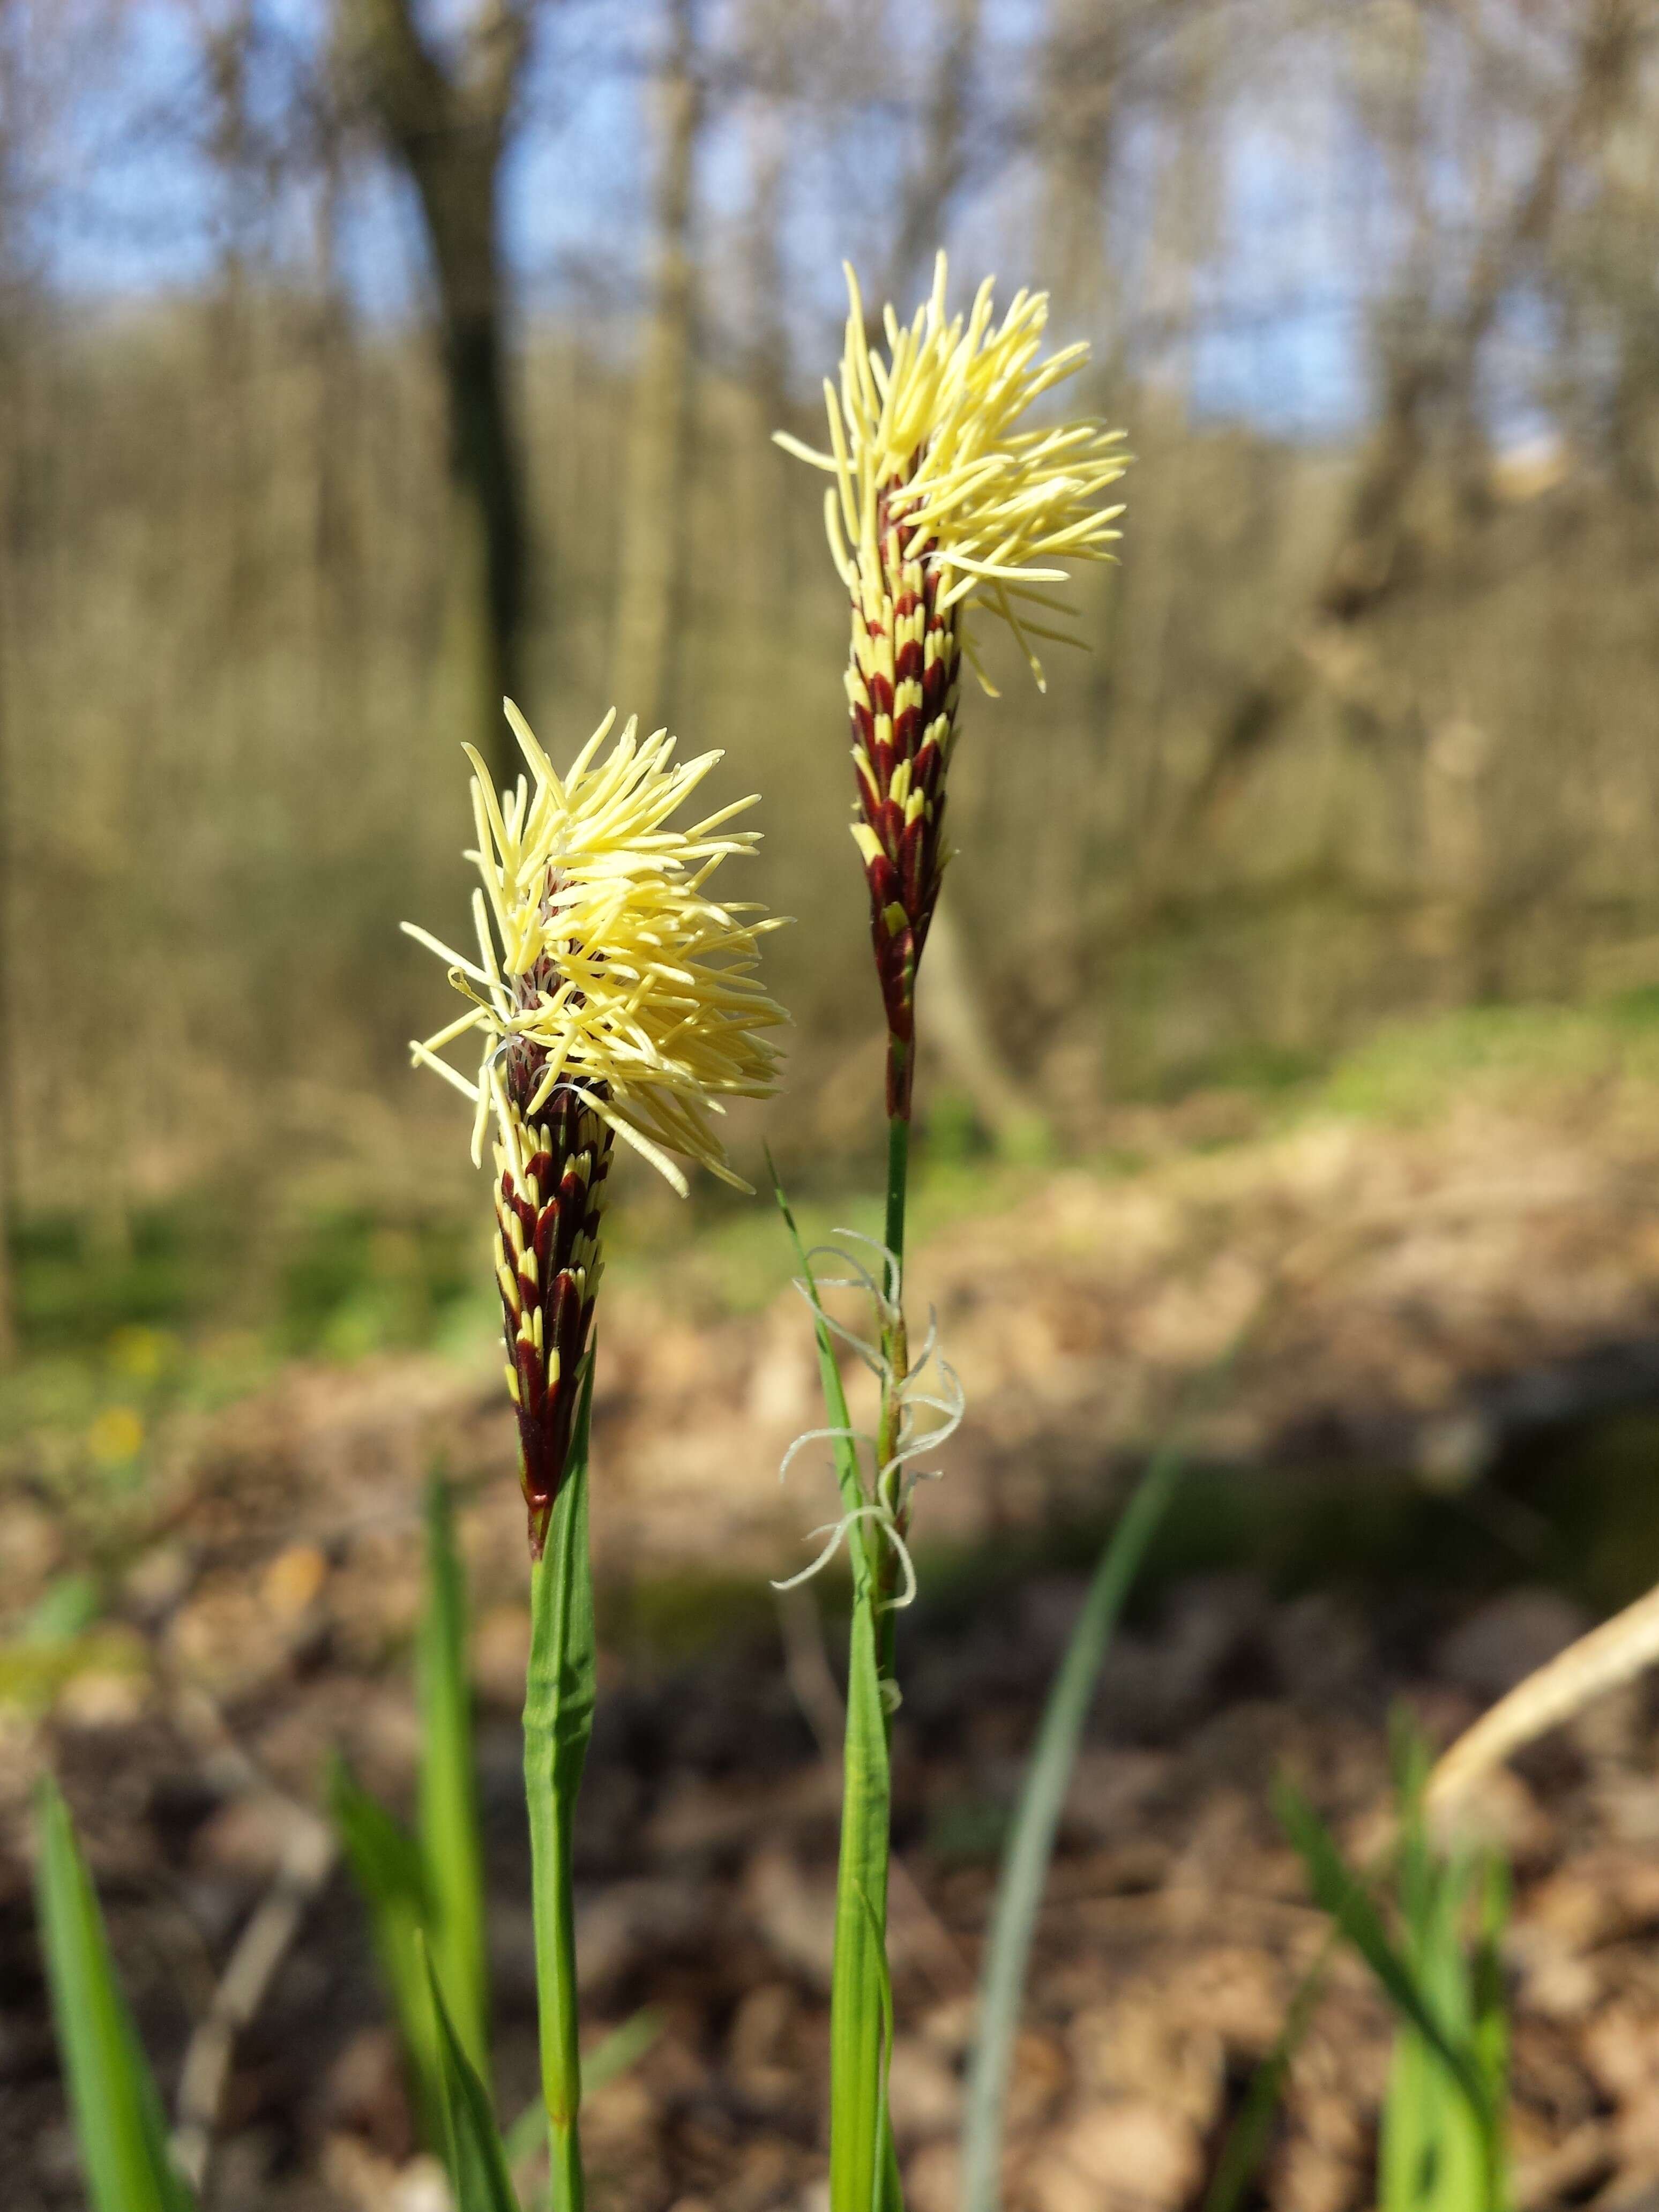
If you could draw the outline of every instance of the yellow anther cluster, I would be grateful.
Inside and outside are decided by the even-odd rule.
[[[823,454],[780,432],[778,443],[836,478],[825,497],[826,527],[836,565],[872,628],[884,626],[896,585],[883,540],[894,523],[938,575],[938,611],[981,606],[1007,622],[1041,687],[1044,678],[1030,639],[1079,642],[1073,631],[1053,624],[1070,609],[1042,587],[1069,580],[1060,561],[1108,559],[1121,507],[1100,501],[1128,465],[1119,432],[1087,420],[1043,429],[1020,427],[1036,401],[1087,364],[1089,346],[1076,343],[1040,361],[1048,315],[1048,295],[1021,290],[994,324],[992,278],[981,283],[969,315],[945,319],[946,260],[939,254],[931,295],[905,327],[890,306],[884,310],[887,357],[870,348],[856,276],[847,269],[850,302],[839,386],[824,380],[831,451]],[[894,651],[904,640],[885,638],[889,680]]]
[[[724,1095],[766,1096],[775,1087],[776,1048],[763,1033],[786,1019],[754,975],[759,935],[776,925],[751,903],[717,905],[702,890],[722,859],[752,852],[758,833],[725,827],[754,801],[744,799],[682,830],[668,820],[722,756],[716,750],[676,766],[665,732],[640,741],[632,719],[602,759],[598,757],[616,719],[610,714],[562,778],[513,704],[505,705],[529,772],[498,797],[481,757],[468,746],[481,888],[472,896],[478,953],[470,959],[410,923],[404,927],[445,961],[469,1011],[410,1049],[474,1103],[473,1158],[478,1162],[491,1109],[497,1121],[502,1168],[520,1185],[535,1148],[531,1128],[558,1089],[580,1091],[584,1103],[684,1193],[676,1153],[737,1184],[710,1121]],[[476,1081],[439,1056],[449,1042],[479,1030],[484,1046]],[[534,1072],[532,1095],[509,1097],[508,1058]]]

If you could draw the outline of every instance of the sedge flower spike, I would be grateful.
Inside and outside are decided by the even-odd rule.
[[[752,853],[759,833],[726,826],[755,801],[748,798],[683,830],[668,821],[722,756],[716,750],[678,765],[665,731],[640,741],[633,720],[601,759],[616,715],[609,714],[562,779],[510,701],[504,703],[528,771],[499,795],[480,756],[468,746],[480,886],[472,896],[477,957],[459,954],[410,923],[404,929],[442,958],[469,1011],[410,1051],[472,1102],[475,1164],[493,1116],[498,1280],[504,1316],[507,1387],[517,1411],[532,1556],[538,1556],[568,1461],[601,1269],[600,1234],[614,1138],[643,1153],[683,1196],[688,1186],[675,1154],[743,1188],[710,1122],[724,1096],[767,1097],[775,1087],[776,1048],[763,1033],[786,1020],[754,975],[759,936],[779,925],[751,904],[715,904],[702,888],[725,858]],[[483,1048],[476,1081],[441,1056],[445,1047],[476,1031]]]
[[[1091,349],[1078,343],[1040,360],[1048,316],[1048,295],[1018,291],[999,323],[994,320],[992,278],[981,284],[968,315],[945,319],[946,259],[939,254],[931,295],[906,327],[885,307],[886,357],[869,347],[857,279],[847,268],[850,304],[839,386],[824,380],[831,451],[822,453],[780,432],[776,442],[835,477],[823,502],[831,555],[852,599],[852,650],[846,681],[853,725],[857,816],[853,826],[870,890],[873,945],[889,1030],[888,1114],[908,1118],[913,1072],[915,980],[950,854],[944,835],[945,777],[957,733],[963,657],[991,693],[969,627],[980,610],[1006,623],[1042,690],[1045,681],[1032,640],[1084,642],[1067,624],[1071,609],[1049,588],[1069,580],[1064,562],[1109,560],[1121,506],[1102,501],[1129,463],[1119,433],[1087,420],[1046,428],[1024,426],[1032,404],[1086,365]]]

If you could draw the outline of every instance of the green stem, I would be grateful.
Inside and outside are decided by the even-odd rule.
[[[532,1819],[532,1853],[538,1864],[534,1885],[537,1973],[539,1991],[543,2093],[548,2115],[553,2212],[582,2212],[585,2193],[578,2128],[581,2085],[579,2045],[570,1820],[555,1798],[544,1802],[545,1820]]]
[[[900,1389],[908,1367],[908,1332],[902,1308],[902,1269],[905,1244],[910,1122],[906,1115],[896,1115],[890,1119],[884,1241],[893,1261],[887,1273],[886,1292],[896,1312],[886,1331],[883,1347],[889,1363],[890,1378],[884,1387],[878,1430],[878,1463],[884,1466],[899,1448]],[[898,1559],[892,1545],[878,1539],[870,1547],[877,1599],[876,1650],[878,1676],[884,1682],[892,1680],[895,1674],[896,1614],[892,1602],[899,1589]],[[905,1520],[896,1495],[889,1499],[903,1534]]]
[[[581,2097],[572,1872],[572,1825],[592,1720],[596,1674],[593,1607],[586,1512],[588,1417],[592,1378],[591,1364],[584,1384],[570,1465],[550,1516],[545,1549],[532,1574],[532,1642],[524,1720],[525,1768],[532,1850],[534,1947],[538,2000],[542,2085],[550,2130],[553,2212],[582,2212],[584,2196],[578,2119]]]
[[[904,1250],[910,1122],[906,1116],[896,1115],[890,1119],[884,1243],[902,1268]],[[888,1291],[890,1297],[897,1297],[900,1286],[889,1276]]]
[[[896,2148],[886,2109],[887,2069],[890,2053],[891,1995],[886,1959],[886,1913],[890,1845],[890,1735],[894,1670],[894,1598],[899,1584],[894,1544],[873,1528],[855,1532],[854,1604],[849,1649],[848,1712],[831,2013],[830,2212],[900,2212],[901,2198]],[[901,1386],[908,1360],[902,1301],[909,1133],[908,1118],[896,1114],[890,1121],[884,1240],[891,1255],[884,1286],[891,1313],[883,1328],[883,1350],[888,1370],[878,1427],[877,1478],[890,1510],[899,1510],[895,1483],[882,1483],[880,1469],[897,1450]],[[829,1402],[836,1409],[839,1387],[825,1383]]]

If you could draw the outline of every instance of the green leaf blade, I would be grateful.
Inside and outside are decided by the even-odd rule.
[[[40,1844],[38,1902],[41,1936],[73,2114],[93,2212],[195,2212],[192,2194],[170,2164],[162,2106],[113,1969],[101,1913],[62,1794],[50,1779],[42,1784],[38,1800]]]
[[[1429,2006],[1407,1962],[1388,1934],[1381,1913],[1369,1890],[1347,1864],[1328,1828],[1303,1794],[1291,1784],[1282,1781],[1274,1791],[1274,1808],[1280,1823],[1304,1863],[1316,1903],[1329,1915],[1362,1957],[1397,2009],[1453,2064],[1457,2060],[1440,2022]]]
[[[1289,1784],[1280,1784],[1274,1796],[1277,1815],[1305,1865],[1315,1897],[1356,1948],[1398,2011],[1443,2063],[1473,2108],[1485,2118],[1485,2086],[1462,2045],[1442,2017],[1440,2007],[1389,1936],[1374,1899],[1343,1858],[1334,1839],[1307,1800]]]
[[[1000,2201],[1002,2143],[1009,2075],[1036,1919],[1085,1719],[1119,1615],[1150,1542],[1176,1491],[1183,1460],[1171,1446],[1152,1459],[1104,1549],[1050,1692],[1021,1792],[998,1885],[981,1977],[979,2030],[970,2063],[962,2136],[964,2212],[995,2212]]]
[[[467,2055],[445,2002],[430,1955],[422,1944],[421,1951],[436,2029],[440,2071],[445,2105],[447,2166],[459,2212],[520,2212],[509,2176],[507,2158],[486,2089]]]
[[[419,1784],[419,1833],[432,1912],[428,1933],[435,1971],[452,1997],[457,2031],[474,2067],[485,2076],[489,2069],[489,1987],[484,1882],[471,1699],[466,1659],[467,1620],[465,1579],[456,1546],[447,1486],[435,1474],[428,1486],[427,1503],[427,1594],[417,1645],[417,1686],[423,1740]]]
[[[389,1812],[357,1782],[343,1759],[335,1760],[330,1778],[330,1804],[349,1869],[368,1910],[375,1957],[394,2013],[410,2082],[425,2138],[435,2149],[443,2141],[444,2108],[437,2030],[420,1948],[431,1912],[425,1865],[420,1847]]]
[[[844,1781],[831,1996],[830,2212],[871,2212],[889,2186],[891,2139],[885,2116],[886,2021],[891,2008],[884,1949],[891,1786],[886,1729],[877,1666],[873,1598],[866,1589],[855,1597],[849,1651]]]
[[[1202,2212],[1237,2212],[1266,2156],[1276,2111],[1291,2068],[1310,2027],[1322,1993],[1337,1940],[1334,1930],[1294,1993],[1276,2043],[1256,2070],[1242,2106],[1224,2144]]]

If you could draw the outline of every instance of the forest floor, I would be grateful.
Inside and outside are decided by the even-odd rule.
[[[955,2148],[975,1972],[1007,1807],[1097,1538],[1150,1449],[1177,1435],[1190,1472],[1095,1703],[1042,1920],[1013,2092],[1007,2192],[1018,2212],[1183,2212],[1199,2203],[1228,2125],[1323,1934],[1268,1804],[1278,1776],[1297,1774],[1358,1851],[1376,1842],[1388,1802],[1388,1718],[1402,1701],[1440,1742],[1595,1616],[1659,1577],[1659,1074],[1577,1038],[1517,1068],[1494,1030],[1480,1048],[1277,1117],[1216,1097],[1122,1115],[1112,1158],[1080,1170],[987,1170],[981,1203],[937,1207],[912,1267],[970,1407],[921,1504],[923,1595],[900,1633],[905,1700],[896,1720],[894,2118],[915,2212],[955,2212]],[[316,1850],[322,1776],[337,1747],[384,1796],[408,1806],[416,1749],[408,1650],[420,1593],[420,1486],[435,1460],[456,1483],[471,1585],[502,2110],[533,2090],[533,2008],[517,1721],[527,1634],[521,1510],[494,1360],[471,1345],[279,1366],[252,1390],[157,1418],[138,1484],[96,1479],[122,1462],[118,1404],[81,1428],[15,1427],[0,1503],[0,2146],[13,2212],[82,2202],[32,1934],[28,1793],[51,1763],[80,1821],[143,2033],[168,2093],[249,1916],[299,1883],[304,1909],[224,2080],[209,2203],[246,2212],[418,2212],[441,2201],[415,2143],[356,1902]],[[593,2097],[586,2127],[600,2212],[753,2212],[821,2204],[836,1777],[826,1759],[839,1618],[770,1595],[833,1501],[809,1453],[781,1489],[780,1455],[817,1418],[806,1315],[790,1291],[724,1306],[686,1288],[670,1258],[622,1267],[605,1293],[592,1498],[603,1644],[600,1711],[579,1826],[580,1957],[593,2034],[651,2005],[662,2029],[640,2063]],[[1659,1709],[1643,1687],[1607,1700],[1491,1783],[1481,1809],[1514,1863],[1515,2142],[1521,2208],[1659,2205]],[[1389,2023],[1358,1969],[1340,1960],[1292,2066],[1258,2201],[1288,2212],[1358,2212],[1370,2204]]]

